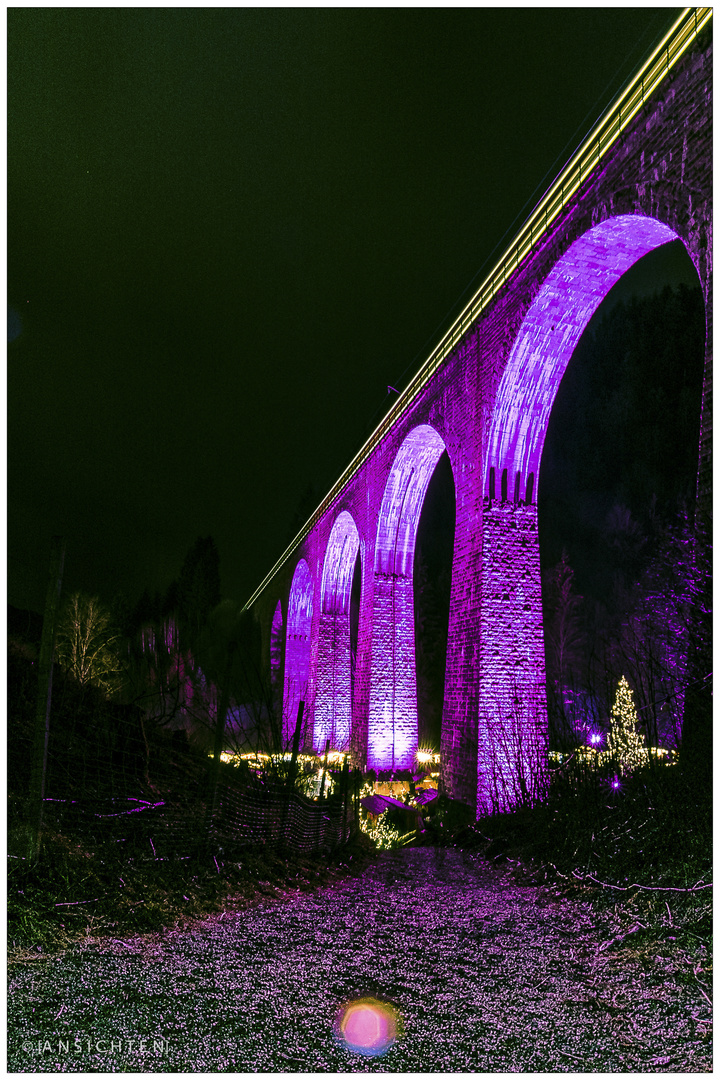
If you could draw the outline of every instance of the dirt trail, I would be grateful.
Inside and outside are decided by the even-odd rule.
[[[649,969],[602,946],[608,937],[589,905],[552,898],[536,887],[518,886],[503,872],[457,850],[409,849],[382,857],[359,877],[216,919],[195,931],[74,948],[62,956],[12,968],[8,999],[8,1071],[456,1072],[697,1072],[711,1069],[711,1052],[703,1020],[710,1012],[696,985],[668,978],[660,958]],[[393,1002],[402,1018],[402,1033],[384,1057],[363,1058],[337,1042],[332,1027],[340,1003],[371,994]]]

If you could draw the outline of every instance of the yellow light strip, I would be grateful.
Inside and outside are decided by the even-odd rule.
[[[388,432],[414,402],[424,387],[488,304],[544,235],[570,199],[622,133],[648,98],[657,88],[712,17],[712,8],[686,8],[641,68],[604,114],[549,188],[498,262],[384,418],[368,438],[341,476],[246,603],[244,610],[250,608],[266,586],[330,507]]]

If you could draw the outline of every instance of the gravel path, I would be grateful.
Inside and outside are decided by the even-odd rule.
[[[665,974],[659,957],[648,969],[601,946],[607,937],[590,907],[513,883],[505,873],[457,850],[409,849],[384,856],[361,875],[311,893],[295,893],[207,923],[199,930],[109,944],[77,946],[59,957],[12,967],[8,999],[8,1067],[10,1072],[511,1072],[697,1072],[711,1069],[710,1048],[702,1021],[709,1009],[692,980],[682,984]],[[340,1003],[369,994],[392,1001],[400,1012],[403,1031],[384,1057],[364,1058],[336,1041],[332,1026]]]

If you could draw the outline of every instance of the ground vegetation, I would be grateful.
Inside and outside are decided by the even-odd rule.
[[[616,940],[622,933],[612,912],[598,913],[585,898],[558,897],[556,888],[514,880],[511,865],[494,865],[467,849],[407,849],[383,854],[359,876],[336,881],[314,891],[292,890],[279,898],[268,895],[241,912],[228,909],[191,928],[77,945],[61,956],[11,966],[8,999],[8,1061],[11,1071],[60,1070],[153,1072],[316,1073],[374,1072],[423,1073],[703,1072],[712,1069],[709,997],[711,970],[707,949],[695,942],[673,952],[669,940],[644,951]],[[338,1037],[337,1015],[346,1003],[369,998],[384,1003],[398,1017],[384,1056],[363,1056]],[[70,1039],[68,1053],[57,1037]],[[152,1038],[163,1040],[156,1052]]]

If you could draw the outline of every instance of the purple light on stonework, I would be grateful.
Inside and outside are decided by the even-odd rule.
[[[375,574],[411,577],[418,523],[428,484],[445,446],[441,437],[430,425],[420,425],[408,435],[399,450],[385,488],[378,525],[375,564]]]
[[[329,737],[333,749],[348,750],[350,743],[352,707],[350,620],[350,603],[354,568],[360,547],[359,535],[353,519],[347,511],[342,511],[336,520],[330,535],[323,565],[314,717],[314,746],[318,753],[323,751]]]
[[[281,675],[282,665],[283,627],[282,604],[278,601],[272,620],[270,638],[270,660],[271,682],[273,688],[277,687]]]
[[[379,517],[375,555],[375,590],[373,620],[372,664],[368,726],[368,767],[376,769],[413,769],[418,737],[413,586],[413,563],[417,530],[423,502],[431,476],[445,447],[441,436],[429,425],[421,425],[410,432],[399,449],[386,484]]]
[[[491,502],[483,509],[481,643],[478,695],[478,812],[485,812],[497,805],[508,809],[523,799],[527,790],[543,791],[543,757],[547,748],[547,718],[537,513],[537,491],[542,451],[552,406],[567,365],[587,323],[611,288],[636,261],[653,249],[677,239],[670,227],[643,215],[623,215],[601,222],[576,239],[552,268],[529,307],[512,346],[498,389],[490,425],[483,474],[483,493]]]
[[[352,517],[347,511],[342,511],[336,520],[328,542],[323,568],[321,591],[322,614],[342,613],[349,614],[353,572],[360,543],[358,532]]]
[[[588,322],[608,292],[632,265],[650,251],[678,238],[668,226],[652,218],[640,215],[621,215],[598,224],[576,240],[553,268],[530,306],[512,350],[498,391],[484,468],[484,493],[489,495],[492,479],[505,475],[513,478],[514,491],[525,501],[533,478],[532,500],[536,501],[541,455],[551,410],[560,382],[575,348]]]
[[[288,604],[287,633],[285,655],[285,680],[283,714],[283,732],[285,741],[289,742],[294,732],[299,700],[306,700],[307,688],[310,670],[310,638],[313,608],[313,586],[312,577],[307,563],[301,559],[298,563],[293,577]]]

